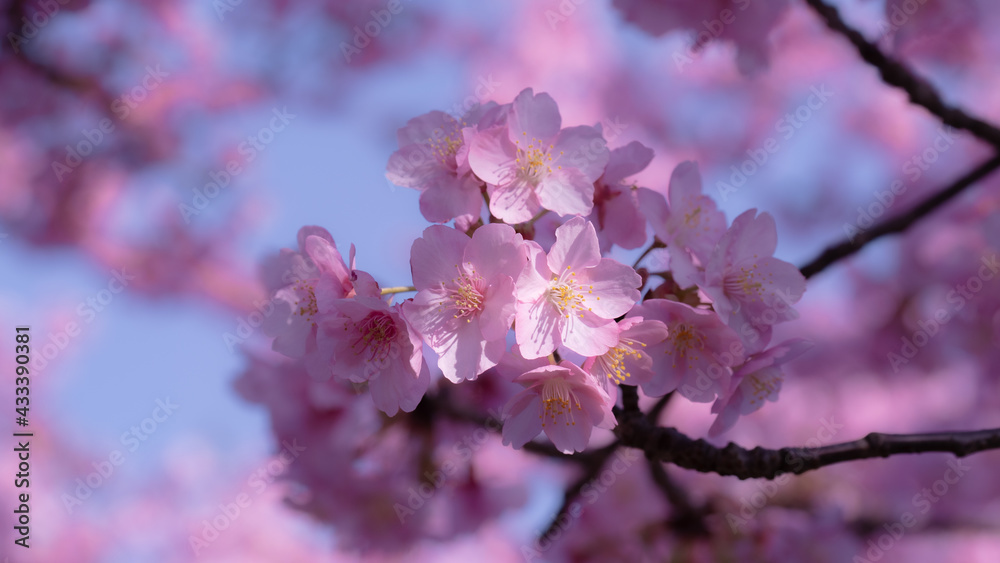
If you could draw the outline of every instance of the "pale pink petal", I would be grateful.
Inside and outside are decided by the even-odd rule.
[[[442,223],[463,215],[479,216],[483,205],[483,201],[478,181],[471,177],[458,178],[450,176],[440,178],[430,187],[420,194],[419,205],[421,213],[428,221]]]
[[[518,234],[509,225],[498,223],[490,223],[482,226],[476,230],[472,237],[471,243],[466,247],[464,255],[465,261],[472,263],[476,269],[484,278],[491,279],[498,275],[506,275],[516,280],[527,263],[526,253],[520,248],[523,243],[522,236]]]
[[[563,319],[560,337],[561,343],[571,350],[585,356],[598,356],[604,354],[618,343],[618,331],[615,321],[599,317],[588,310],[575,315],[571,314]]]
[[[603,211],[600,225],[604,234],[613,244],[626,249],[633,249],[642,246],[647,241],[646,226],[646,219],[640,211],[635,191],[629,188],[625,188],[603,203]]]
[[[587,270],[581,275],[580,283],[589,288],[590,293],[586,294],[586,305],[596,314],[602,317],[612,319],[623,315],[629,311],[641,297],[639,289],[642,283],[641,276],[628,266],[609,258],[603,258],[597,265]]]
[[[552,353],[560,343],[560,333],[559,329],[562,319],[562,313],[543,295],[529,306],[518,306],[515,321],[515,335],[524,359],[532,359],[546,356]],[[598,355],[604,351],[593,354],[589,355]]]
[[[563,129],[554,142],[550,154],[554,155],[551,165],[553,170],[572,168],[578,170],[588,182],[594,182],[603,174],[609,159],[610,153],[600,131],[591,126],[577,126]]]
[[[574,217],[556,229],[556,241],[548,252],[547,263],[551,273],[560,274],[565,270],[581,270],[598,265],[601,261],[601,254],[595,229],[593,224],[581,217]]]
[[[564,168],[560,170],[555,170],[541,180],[535,190],[541,206],[562,216],[569,215],[589,215],[593,209],[594,189],[593,180],[588,180],[577,168]]]
[[[490,212],[496,217],[509,224],[514,224],[526,222],[533,218],[542,208],[537,196],[532,186],[521,180],[515,180],[505,185],[497,186],[489,190],[490,200]]]
[[[474,174],[490,185],[502,185],[510,183],[515,176],[514,171],[516,148],[507,138],[506,129],[501,127],[497,127],[481,131],[475,132],[471,139],[468,154],[469,165]]]
[[[607,184],[611,185],[618,184],[627,178],[644,170],[650,163],[654,156],[653,150],[637,141],[633,141],[623,147],[618,147],[610,152],[608,163],[604,171],[602,180]]]
[[[306,238],[305,245],[305,251],[316,265],[321,273],[329,276],[342,283],[346,283],[350,276],[347,266],[344,261],[342,256],[332,242],[319,236],[314,235],[310,235]]]
[[[418,290],[422,290],[439,285],[441,281],[454,278],[458,275],[457,267],[462,263],[465,245],[470,241],[468,236],[453,228],[440,225],[434,225],[424,230],[422,237],[415,240],[411,248],[411,255],[410,262],[414,287]]]
[[[542,410],[541,398],[536,392],[530,389],[526,389],[513,397],[504,408],[504,421],[502,435],[504,445],[510,445],[516,449],[520,449],[523,445],[532,440],[542,432],[542,422],[538,415]]]
[[[586,412],[572,404],[570,408],[574,415],[572,419],[568,417],[561,417],[554,420],[548,417],[543,419],[542,428],[546,435],[555,447],[563,452],[582,452],[587,448],[593,427],[593,423]]]
[[[516,312],[515,286],[514,282],[510,277],[502,276],[488,288],[485,298],[485,303],[479,318],[479,325],[483,337],[487,340],[496,340],[505,338],[515,317]]]
[[[525,88],[515,99],[512,105],[512,110],[508,116],[511,141],[519,140],[523,143],[535,139],[545,141],[555,136],[561,129],[561,118],[556,101],[547,93],[534,94],[532,88]]]

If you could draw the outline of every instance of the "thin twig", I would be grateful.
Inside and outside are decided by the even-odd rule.
[[[924,108],[936,116],[945,124],[955,128],[964,130],[995,147],[1000,148],[1000,129],[989,123],[946,104],[933,86],[923,78],[918,76],[902,63],[886,55],[874,44],[865,39],[862,34],[848,25],[842,18],[837,8],[828,4],[823,0],[806,0],[807,4],[823,19],[828,27],[848,39],[858,52],[861,58],[878,70],[884,82],[901,89],[907,93],[911,102]]]
[[[872,241],[886,235],[903,232],[919,220],[961,193],[969,187],[989,175],[1000,167],[1000,154],[981,164],[976,168],[943,190],[928,197],[906,213],[879,223],[869,230],[861,231],[852,239],[843,241],[827,248],[813,260],[800,268],[801,273],[808,279],[836,262],[853,254]]]
[[[605,463],[619,447],[620,443],[616,441],[600,449],[593,451],[594,455],[586,466],[583,474],[565,490],[561,506],[539,538],[539,542],[544,542],[555,530],[561,518],[570,511],[573,504],[580,495],[584,487],[598,476]]]

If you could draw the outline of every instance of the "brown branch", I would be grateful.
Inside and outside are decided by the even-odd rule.
[[[743,479],[756,478],[772,479],[784,473],[801,474],[811,470],[842,462],[895,455],[935,452],[948,452],[960,457],[991,449],[1000,449],[1000,428],[976,431],[946,432],[908,435],[872,433],[859,440],[814,448],[746,449],[733,443],[720,448],[700,439],[695,440],[672,428],[656,427],[641,417],[626,416],[614,431],[623,445],[643,450],[649,458],[674,464],[687,469],[733,476]]]
[[[837,8],[828,4],[822,0],[806,0],[807,4],[823,19],[828,27],[848,39],[858,52],[862,59],[877,69],[885,83],[904,90],[912,103],[923,107],[936,116],[945,124],[955,128],[964,130],[995,147],[1000,148],[1000,129],[959,109],[946,104],[936,90],[929,82],[915,74],[904,64],[886,55],[874,44],[865,39],[861,33],[849,26],[842,18]]]
[[[853,254],[870,242],[883,236],[903,232],[916,222],[964,191],[970,186],[986,177],[1000,167],[1000,154],[984,162],[943,190],[928,197],[908,212],[879,223],[870,229],[861,231],[850,240],[846,240],[826,248],[822,253],[800,269],[804,277],[809,278],[836,262]]]
[[[704,522],[705,510],[694,505],[685,491],[672,480],[661,462],[650,459],[648,462],[651,476],[654,482],[663,493],[667,500],[674,508],[674,515],[669,522],[672,529],[684,535],[699,536],[706,536],[710,534]]]

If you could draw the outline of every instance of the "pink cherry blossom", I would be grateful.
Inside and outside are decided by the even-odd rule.
[[[645,169],[653,159],[653,150],[634,140],[627,145],[612,150],[605,171],[595,184],[594,205],[592,212],[588,219],[595,224],[603,251],[608,251],[613,244],[628,249],[638,248],[646,242],[646,220],[641,211],[637,193],[638,189],[635,185],[626,183],[625,179]]]
[[[487,184],[490,198],[490,212],[506,223],[527,222],[543,208],[561,215],[589,215],[593,207],[594,183],[604,170],[610,156],[601,134],[595,127],[580,126],[561,129],[562,120],[556,103],[547,93],[534,94],[531,88],[526,88],[516,97],[507,116],[506,123],[478,132],[471,140],[468,157],[471,170]]]
[[[308,371],[316,377],[327,378],[331,375],[331,366],[317,348],[317,328],[320,317],[331,310],[332,303],[336,300],[356,293],[354,286],[357,275],[345,263],[330,234],[320,227],[304,227],[298,232],[299,252],[284,249],[278,256],[266,262],[263,272],[264,282],[274,291],[271,314],[265,316],[264,332],[275,338],[271,348],[290,358],[303,358]]]
[[[669,184],[669,205],[659,193],[648,190],[639,190],[638,197],[657,237],[669,246],[671,262],[671,270],[675,281],[683,288],[694,286],[701,277],[701,269],[711,256],[715,247],[726,231],[725,214],[717,209],[715,200],[702,194],[702,184],[697,164],[690,160],[678,165],[672,173]]]
[[[654,377],[653,360],[647,349],[649,346],[659,344],[667,338],[669,333],[663,322],[656,320],[645,320],[641,317],[627,317],[618,323],[619,335],[617,344],[603,355],[587,359],[582,367],[607,388],[608,381],[618,384],[628,383],[634,385],[648,381]]]
[[[337,379],[367,384],[376,407],[392,417],[399,409],[411,413],[429,387],[429,372],[423,358],[420,338],[405,322],[398,305],[390,305],[376,297],[360,296],[353,299],[338,299],[331,305],[332,312],[320,321],[318,344],[322,354],[330,356]]]
[[[640,297],[641,278],[633,269],[610,258],[602,258],[593,224],[580,217],[576,217],[556,229],[556,241],[547,255],[537,243],[527,241],[529,263],[516,282],[517,299],[515,327],[516,340],[524,357],[530,359],[548,355],[561,345],[584,356],[601,356],[618,343],[618,330],[614,319],[628,312]]]
[[[713,404],[712,412],[718,414],[709,431],[709,436],[716,436],[733,427],[739,416],[744,416],[759,410],[766,401],[776,402],[784,377],[781,366],[808,351],[814,345],[802,339],[791,339],[753,356],[735,370],[732,381],[732,385],[725,397],[721,397]]]
[[[514,282],[527,262],[521,236],[506,224],[487,224],[477,229],[471,237],[449,227],[433,226],[425,230],[422,237],[414,242],[411,253],[411,267],[417,295],[402,306],[407,319],[424,340],[439,356],[438,365],[445,377],[456,383],[475,377],[499,362],[506,348],[506,336],[514,319]]]
[[[571,362],[563,361],[558,365],[544,366],[525,373],[514,380],[527,388],[510,399],[504,410],[503,442],[519,449],[543,431],[556,447],[564,452],[583,451],[588,445],[593,427],[609,429],[614,428],[616,421],[612,412],[613,401],[586,372]]]
[[[775,220],[767,212],[757,215],[756,209],[751,209],[738,216],[720,241],[706,266],[704,280],[699,286],[711,300],[716,312],[740,333],[747,345],[749,353],[758,352],[766,346],[770,339],[772,325],[797,318],[798,314],[792,307],[802,296],[805,290],[805,278],[794,265],[773,257],[777,244]]]
[[[481,182],[469,172],[464,140],[463,128],[476,125],[482,116],[497,106],[493,101],[486,105],[473,107],[460,120],[440,111],[433,111],[410,120],[397,134],[399,148],[389,159],[386,175],[391,182],[401,186],[421,190],[420,211],[426,219],[433,222],[445,222],[457,217],[464,222],[470,222],[478,218],[482,207]]]
[[[731,374],[730,367],[739,363],[743,357],[743,346],[736,332],[725,324],[717,314],[707,309],[698,309],[682,303],[660,299],[648,299],[634,307],[630,314],[648,320],[659,320],[667,326],[668,337],[660,343],[650,345],[645,349],[653,363],[653,377],[640,383],[644,393],[657,398],[675,390],[693,402],[710,402],[728,390]]]

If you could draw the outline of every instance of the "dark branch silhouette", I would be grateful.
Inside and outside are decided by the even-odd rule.
[[[867,230],[861,231],[851,240],[845,240],[827,248],[818,256],[799,270],[808,279],[838,261],[855,253],[871,241],[884,236],[903,232],[915,223],[996,170],[1000,165],[1000,154],[986,161],[946,188],[928,197],[908,212],[884,221]]]
[[[927,81],[914,73],[902,63],[886,55],[874,44],[865,39],[861,33],[846,24],[837,9],[822,0],[806,0],[807,4],[821,17],[829,28],[847,38],[857,50],[861,58],[879,71],[884,82],[901,89],[907,93],[912,103],[923,107],[936,116],[946,125],[967,131],[982,140],[1000,149],[1000,129],[959,109],[947,105],[933,86]]]
[[[848,25],[842,18],[837,8],[821,0],[806,0],[807,4],[821,17],[829,28],[848,39],[855,48],[862,59],[877,69],[886,84],[902,89],[907,93],[911,102],[926,109],[947,125],[967,131],[1000,150],[1000,129],[985,121],[945,104],[940,95],[930,83],[914,73],[902,63],[888,56],[859,32]],[[806,278],[811,277],[832,264],[855,253],[870,242],[885,235],[903,232],[910,226],[1000,167],[1000,157],[994,157],[979,166],[951,185],[929,197],[905,214],[887,220],[868,230],[862,231],[851,240],[846,240],[826,248],[821,254],[800,269]]]
[[[571,485],[565,491],[561,506],[545,530],[539,537],[539,542],[544,542],[556,529],[563,516],[569,513],[573,504],[580,495],[583,489],[588,483],[597,478],[605,463],[621,445],[616,441],[590,453],[596,454],[588,458],[583,474]]]
[[[960,457],[991,449],[1000,449],[1000,428],[974,431],[929,433],[923,434],[892,434],[872,433],[858,440],[814,448],[795,447],[776,449],[755,448],[750,450],[732,443],[720,448],[700,439],[693,439],[675,429],[654,426],[643,417],[624,413],[615,432],[623,445],[643,450],[649,458],[674,464],[683,468],[732,476],[742,479],[757,478],[772,479],[784,473],[800,474],[836,463],[902,454],[937,452],[948,452]]]

